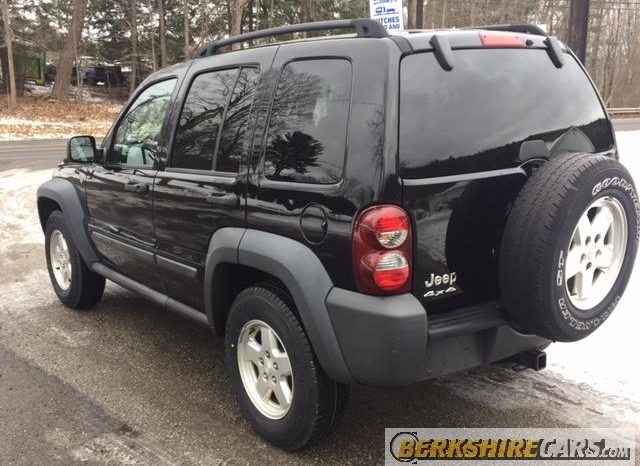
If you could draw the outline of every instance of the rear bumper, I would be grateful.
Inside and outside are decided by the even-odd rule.
[[[337,288],[333,288],[326,298],[326,304],[339,345],[350,374],[355,382],[386,386],[403,385],[498,361],[541,346],[549,341],[536,336],[520,334],[507,324],[500,310],[500,303],[495,301],[468,308],[464,308],[430,319],[419,301],[411,294],[383,297],[377,297]]]

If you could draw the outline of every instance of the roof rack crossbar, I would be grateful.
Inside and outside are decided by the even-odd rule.
[[[544,36],[549,35],[542,28],[536,25],[530,24],[498,24],[494,25],[479,26],[471,27],[466,27],[462,29],[476,29],[487,30],[500,31],[520,33],[537,35]]]
[[[371,19],[345,19],[341,20],[333,20],[290,25],[255,31],[223,39],[216,40],[208,43],[195,53],[196,58],[215,55],[221,47],[227,46],[232,44],[250,41],[256,39],[276,36],[301,32],[320,31],[324,30],[327,31],[337,29],[353,29],[357,32],[357,37],[368,38],[379,38],[388,37],[387,31],[378,21]]]

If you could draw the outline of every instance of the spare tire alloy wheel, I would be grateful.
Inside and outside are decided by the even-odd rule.
[[[290,408],[294,393],[292,368],[288,354],[276,332],[262,320],[251,320],[245,324],[240,333],[237,349],[238,366],[241,379],[247,394],[258,411],[270,419],[280,419],[286,415]]]
[[[610,292],[618,277],[623,263],[627,245],[628,234],[627,218],[622,203],[613,196],[606,196],[594,200],[581,216],[574,230],[567,252],[564,274],[568,297],[572,305],[581,310],[589,310],[601,303]]]
[[[618,303],[630,278],[640,238],[640,202],[632,179],[625,167],[612,157],[587,154],[570,154],[556,157],[547,162],[527,180],[508,215],[500,249],[499,267],[500,287],[507,314],[513,326],[520,331],[537,335],[555,341],[577,341],[592,333],[609,317]]]

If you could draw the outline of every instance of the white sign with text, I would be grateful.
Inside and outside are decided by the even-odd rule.
[[[370,17],[378,21],[386,28],[389,33],[394,33],[403,31],[404,29],[402,0],[369,0],[370,6]]]

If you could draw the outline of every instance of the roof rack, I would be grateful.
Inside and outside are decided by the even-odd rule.
[[[195,53],[194,58],[198,58],[217,54],[221,47],[227,46],[232,44],[246,42],[255,39],[295,33],[302,32],[342,29],[353,29],[357,32],[357,37],[368,38],[379,38],[388,37],[387,31],[378,21],[371,19],[344,19],[305,23],[284,26],[255,31],[223,39],[213,41],[205,45]]]
[[[471,27],[466,27],[462,29],[478,29],[485,30],[502,31],[520,33],[537,35],[544,36],[548,36],[548,33],[544,31],[541,27],[531,24],[498,24],[494,25],[479,26]]]

